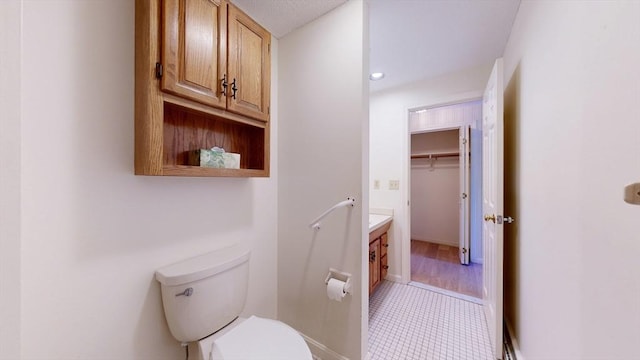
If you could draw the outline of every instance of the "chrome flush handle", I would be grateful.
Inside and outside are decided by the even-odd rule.
[[[188,297],[192,295],[194,290],[193,289],[192,287],[188,287],[190,288],[186,288],[183,292],[175,294],[176,298],[178,296],[186,296]]]

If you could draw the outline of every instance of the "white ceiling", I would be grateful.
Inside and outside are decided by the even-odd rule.
[[[381,71],[386,74],[384,79],[370,82],[370,90],[373,92],[458,71],[481,64],[489,63],[502,55],[520,0],[370,0],[370,68],[372,72]],[[343,4],[347,0],[233,0],[234,3],[266,28],[277,38],[281,37]]]
[[[292,31],[320,17],[335,8],[346,2],[348,0],[231,0],[232,3],[244,11],[265,28],[276,38],[280,38]]]

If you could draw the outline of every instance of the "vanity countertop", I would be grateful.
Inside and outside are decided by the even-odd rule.
[[[369,217],[369,233],[373,232],[374,231],[388,223],[392,221],[393,217],[392,215],[372,214],[370,212]]]

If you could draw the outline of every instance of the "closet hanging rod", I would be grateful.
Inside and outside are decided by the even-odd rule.
[[[439,153],[431,153],[415,154],[411,154],[411,159],[418,159],[422,158],[431,159],[436,159],[442,157],[456,157],[460,156],[458,152],[441,152]]]
[[[355,198],[348,197],[347,200],[345,200],[336,204],[332,207],[327,210],[313,221],[309,224],[309,227],[316,230],[320,229],[320,221],[323,219],[330,213],[334,210],[340,207],[353,207],[355,204]]]

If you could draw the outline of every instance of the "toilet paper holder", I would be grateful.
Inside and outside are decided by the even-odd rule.
[[[328,285],[330,279],[332,278],[345,282],[344,289],[345,294],[350,294],[351,292],[351,286],[352,288],[351,279],[352,275],[349,273],[340,271],[333,268],[329,268],[329,272],[326,277],[325,280],[325,285]]]

